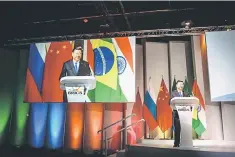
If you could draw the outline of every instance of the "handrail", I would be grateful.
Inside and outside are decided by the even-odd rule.
[[[133,116],[136,116],[135,112],[134,114],[132,114],[120,120],[115,122],[104,128],[98,131],[97,133],[99,133],[109,128],[114,125],[127,119]]]
[[[138,121],[129,125],[124,128],[121,129],[114,133],[117,133],[130,128],[132,126],[138,124],[138,123],[143,121],[144,122],[146,120],[142,119]],[[103,141],[107,141],[113,138],[114,137],[110,137],[106,139]]]

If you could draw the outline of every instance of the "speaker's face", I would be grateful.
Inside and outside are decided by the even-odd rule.
[[[184,87],[184,83],[182,82],[178,82],[176,86],[178,90],[182,91]]]
[[[82,51],[80,50],[75,50],[72,54],[74,62],[75,61],[80,61],[82,57]]]

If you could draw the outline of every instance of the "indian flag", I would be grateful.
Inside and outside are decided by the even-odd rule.
[[[198,85],[196,80],[194,80],[192,91],[193,95],[199,99],[199,107],[196,109],[194,109],[193,114],[193,119],[192,126],[197,134],[200,136],[202,135],[202,134],[206,129],[206,119],[205,108],[205,104],[201,93]]]
[[[135,56],[133,52],[135,52],[135,37],[121,37],[117,38],[112,38],[113,43],[117,53],[118,73],[119,79],[119,83],[120,87],[128,102],[135,102],[135,92],[131,91],[130,93],[130,89],[135,89],[135,72],[134,74],[135,68],[134,64],[135,62]]]

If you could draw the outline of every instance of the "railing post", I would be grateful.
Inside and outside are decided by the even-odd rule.
[[[104,133],[105,138],[104,143],[105,141],[105,157],[107,157],[107,140],[106,142],[107,138],[107,136],[106,129]]]
[[[127,135],[128,137],[127,130],[126,128],[124,131],[125,137],[124,146],[125,148],[127,144],[127,140],[128,139]],[[127,127],[127,126],[126,125],[126,127]]]
[[[122,150],[122,146],[123,138],[123,132],[121,130],[120,134],[121,132],[121,139],[120,146],[120,150]]]

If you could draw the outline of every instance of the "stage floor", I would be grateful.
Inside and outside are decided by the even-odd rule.
[[[235,149],[235,141],[231,141],[215,140],[193,140],[194,149],[200,148],[204,148],[205,147],[209,149],[210,148],[228,148]],[[173,140],[158,140],[146,139],[142,139],[138,145],[146,146],[161,147],[174,148],[172,147],[174,142]],[[183,149],[187,149],[189,148],[184,148],[180,147],[179,148]]]
[[[212,147],[214,146],[200,146],[192,148],[184,147],[177,147],[175,148],[171,146],[167,145],[152,145],[140,144],[136,144],[132,146],[143,147],[149,147],[165,149],[169,149],[180,150],[185,151],[183,150],[197,151],[201,151],[216,152],[234,152],[235,154],[235,147],[216,146]]]
[[[117,153],[117,157],[152,157],[177,157],[175,156],[184,157],[235,157],[235,141],[225,141],[203,140],[193,140],[194,146],[193,148],[184,147],[180,147],[174,148],[173,145],[173,140],[155,140],[143,139],[145,140],[141,140],[139,144],[136,144],[128,146],[126,152],[124,153]]]

